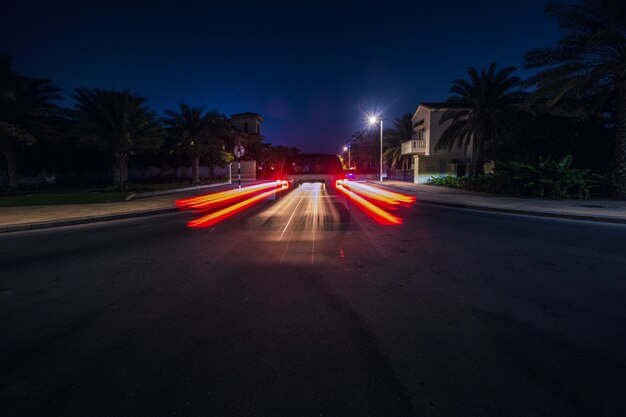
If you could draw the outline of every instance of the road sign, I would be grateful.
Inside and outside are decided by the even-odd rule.
[[[238,188],[241,188],[241,164],[240,160],[243,155],[244,155],[245,151],[243,146],[242,145],[238,145],[234,147],[234,153],[237,159],[238,165]]]

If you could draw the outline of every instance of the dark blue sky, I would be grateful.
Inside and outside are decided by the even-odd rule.
[[[446,98],[452,79],[465,76],[468,66],[484,66],[495,60],[501,65],[521,66],[523,53],[533,47],[552,44],[558,37],[555,21],[544,14],[545,0],[510,1],[506,0],[379,2],[354,1],[316,2],[177,2],[153,1],[148,5],[129,1],[81,2],[19,0],[2,6],[3,24],[0,28],[0,52],[12,53],[16,69],[29,76],[51,78],[69,96],[75,87],[128,88],[147,97],[149,105],[159,113],[183,101],[195,106],[201,105],[228,114],[247,111],[258,112],[266,118],[263,129],[269,143],[296,146],[308,152],[336,152],[347,141],[354,130],[364,127],[364,112],[382,110],[387,124],[405,112],[413,112],[420,101],[438,101]]]

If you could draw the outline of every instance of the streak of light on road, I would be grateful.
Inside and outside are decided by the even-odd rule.
[[[313,264],[315,259],[315,249],[316,235],[316,231],[319,226],[319,207],[320,187],[314,190],[313,207],[313,220],[312,235],[313,233],[312,239],[311,260],[311,264]]]
[[[400,217],[399,217],[386,211],[365,198],[364,195],[370,195],[369,190],[359,190],[359,194],[349,188],[355,183],[339,180],[341,181],[337,181],[337,190],[347,197],[365,212],[370,217],[380,224],[385,225],[396,225],[404,223]]]
[[[181,203],[180,207],[188,207],[190,206],[206,208],[210,207],[212,203],[218,200],[222,203],[226,201],[233,201],[232,204],[224,208],[206,215],[198,219],[194,220],[188,222],[187,226],[194,228],[202,228],[211,226],[244,210],[259,202],[280,192],[288,189],[288,183],[284,180],[247,187],[240,190],[228,190],[231,191],[244,191],[244,193],[232,193],[224,195],[227,192],[215,193],[223,195],[216,199],[211,199],[212,195],[203,196],[199,198],[206,198],[200,202],[195,201],[190,203],[187,206]],[[235,204],[234,200],[253,194],[252,196],[236,203]]]
[[[394,192],[369,185],[369,184],[352,181],[345,181],[341,180],[337,183],[346,189],[353,191],[372,202],[382,203],[384,205],[388,205],[393,206],[402,204],[407,205],[415,202],[415,197]]]
[[[318,240],[332,237],[326,234],[322,235],[319,231],[331,230],[342,222],[342,218],[337,207],[337,196],[330,196],[321,183],[305,183],[285,196],[275,205],[271,208],[258,215],[259,220],[269,228],[270,233],[265,237],[274,242],[283,242],[282,254],[280,259],[280,263],[284,262],[288,254],[293,261],[300,262],[304,253],[310,253],[309,262],[313,265],[316,261]],[[298,246],[293,246],[296,241]]]
[[[227,203],[252,194],[272,189],[276,189],[285,186],[284,181],[276,181],[252,185],[238,189],[233,189],[191,198],[176,201],[176,205],[182,209],[207,209],[222,203]]]
[[[259,214],[258,218],[270,228],[275,231],[274,240],[281,240],[290,239],[293,232],[312,232],[329,228],[341,222],[341,216],[332,197],[323,187],[322,183],[306,183],[287,194],[272,207]],[[305,234],[301,236],[308,240],[316,238],[311,234]]]
[[[384,225],[396,225],[402,223],[402,219],[384,209],[394,209],[399,206],[406,206],[415,201],[414,197],[386,190],[367,184],[350,181],[340,180],[334,185],[339,194],[330,194],[322,183],[305,183],[286,195],[258,216],[266,229],[272,231],[270,239],[276,241],[287,241],[285,252],[296,235],[298,241],[310,241],[311,264],[315,262],[316,246],[319,231],[335,229],[342,224],[342,213],[348,214],[348,199],[378,223]],[[182,209],[191,209],[197,212],[211,212],[199,218],[188,222],[188,227],[198,228],[211,226],[240,212],[265,199],[288,189],[289,184],[286,180],[252,185],[241,189],[234,189],[177,201],[176,205]]]

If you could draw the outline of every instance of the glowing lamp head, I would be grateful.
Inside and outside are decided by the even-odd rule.
[[[343,148],[344,151],[347,151],[348,149],[347,145],[346,147],[345,145]]]
[[[370,124],[374,124],[377,123],[378,120],[377,119],[375,116],[370,116],[369,118],[369,122]]]

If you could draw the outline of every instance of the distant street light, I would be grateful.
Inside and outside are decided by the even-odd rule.
[[[369,123],[372,124],[380,123],[380,182],[384,181],[383,180],[383,126],[383,122],[382,118],[380,119],[379,119],[375,116],[370,116],[369,119]]]
[[[343,150],[346,151],[348,151],[348,169],[352,168],[351,167],[351,162],[350,149],[350,145],[346,146],[344,146]]]

